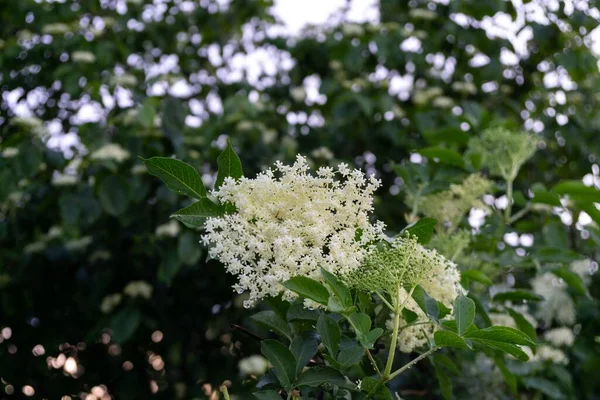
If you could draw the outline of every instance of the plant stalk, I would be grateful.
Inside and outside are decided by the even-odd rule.
[[[410,368],[417,363],[439,349],[441,348],[436,346],[430,349],[424,353],[423,353],[394,372],[390,374],[388,380],[392,380],[393,379]]]

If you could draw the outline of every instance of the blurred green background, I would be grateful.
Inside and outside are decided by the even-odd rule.
[[[238,371],[238,361],[257,352],[257,342],[229,325],[238,323],[255,330],[241,305],[243,298],[230,290],[233,280],[215,260],[207,260],[199,235],[168,217],[185,202],[145,172],[139,157],[175,156],[195,166],[209,188],[215,177],[217,156],[229,138],[243,160],[245,175],[251,176],[276,160],[290,161],[301,152],[316,166],[346,161],[383,179],[375,214],[396,232],[406,224],[401,179],[393,172],[393,164],[419,160],[414,150],[435,145],[462,152],[469,138],[489,127],[502,126],[535,132],[546,142],[520,177],[525,187],[535,182],[550,187],[561,179],[587,179],[600,188],[597,160],[600,150],[600,79],[598,58],[600,13],[594,1],[525,1],[482,0],[373,2],[370,16],[357,19],[350,1],[323,24],[290,33],[268,0],[194,1],[93,0],[85,1],[4,0],[0,5],[0,378],[0,398],[83,398],[91,392],[98,398],[145,399],[206,398],[223,380],[232,380],[239,394],[249,387]],[[575,362],[580,398],[599,398],[597,390],[599,310],[586,304],[587,342]],[[591,224],[581,248],[594,256],[600,243],[600,232]],[[582,236],[575,220],[564,229],[574,237]],[[305,14],[322,13],[317,2],[309,2]],[[596,278],[591,291],[599,292]]]

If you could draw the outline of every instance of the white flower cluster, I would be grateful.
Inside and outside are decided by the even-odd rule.
[[[576,312],[575,305],[571,297],[566,290],[566,284],[556,276],[550,272],[546,272],[536,276],[531,282],[532,287],[534,292],[545,298],[543,301],[539,302],[536,313],[536,316],[542,321],[545,326],[550,326],[553,321],[566,325],[571,325],[575,322],[576,316]]]
[[[555,346],[559,347],[564,346],[569,347],[573,345],[575,338],[574,334],[572,329],[567,327],[558,327],[560,328],[555,328],[548,331],[544,334],[544,339]]]
[[[132,281],[124,287],[123,293],[128,296],[134,298],[139,296],[145,299],[150,299],[152,295],[153,290],[153,286],[148,283],[144,281]]]
[[[427,294],[443,304],[447,307],[452,310],[454,301],[459,294],[466,293],[460,284],[460,274],[456,265],[452,262],[446,259],[446,263],[437,263],[435,267],[430,272],[427,277],[419,282]],[[417,319],[409,324],[403,319],[401,319],[397,345],[400,351],[408,353],[427,344],[428,338],[432,338],[434,333],[438,328],[421,309],[411,296],[405,303],[405,307],[417,314]],[[402,297],[403,302],[409,294],[403,290]]]
[[[524,346],[522,349],[530,358],[529,362],[543,361],[548,361],[554,364],[561,364],[565,365],[569,363],[569,359],[563,351],[547,345],[543,344],[538,347],[535,356],[529,347]]]
[[[298,156],[296,162],[290,167],[277,162],[274,169],[259,173],[255,179],[242,178],[238,181],[227,178],[222,186],[212,194],[223,203],[232,203],[237,212],[214,218],[208,218],[205,224],[206,233],[203,237],[203,242],[210,247],[210,255],[224,263],[228,272],[239,277],[234,289],[239,293],[249,290],[249,299],[243,304],[250,308],[258,299],[283,293],[286,300],[295,297],[280,284],[297,275],[320,279],[319,266],[337,275],[342,275],[358,268],[374,242],[382,239],[384,224],[380,222],[372,224],[369,219],[375,190],[379,187],[379,181],[373,177],[367,179],[361,171],[349,169],[346,164],[340,164],[336,170],[326,166],[318,169],[315,176],[311,175],[305,157]]]
[[[113,143],[109,143],[104,145],[92,153],[90,157],[94,160],[111,160],[116,162],[121,163],[130,157],[130,152],[122,148],[119,144]]]
[[[260,355],[254,355],[241,359],[238,364],[238,369],[243,376],[250,375],[260,376],[265,374],[269,368],[269,363],[267,359]]]

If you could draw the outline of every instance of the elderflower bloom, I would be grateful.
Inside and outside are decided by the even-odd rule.
[[[329,167],[320,168],[314,176],[310,174],[307,160],[299,155],[291,167],[277,162],[274,169],[259,173],[255,179],[243,178],[237,181],[228,177],[222,186],[211,194],[224,203],[232,203],[236,209],[234,213],[207,219],[205,225],[206,233],[202,238],[204,244],[210,246],[209,255],[224,263],[227,271],[238,277],[238,282],[232,287],[239,293],[249,290],[249,299],[243,303],[247,308],[266,296],[276,296],[282,292],[286,300],[294,299],[295,294],[284,289],[281,283],[295,276],[307,276],[314,279],[321,279],[319,266],[337,275],[344,275],[358,268],[372,247],[371,243],[379,240],[383,235],[383,222],[372,224],[369,220],[374,194],[380,183],[373,177],[367,178],[360,170],[352,170],[345,164],[340,164],[336,170]]]
[[[536,354],[532,357],[530,357],[530,361],[549,361],[555,364],[561,364],[566,365],[569,363],[569,359],[563,351],[547,345],[542,344],[538,348]]]
[[[550,272],[546,272],[535,277],[531,282],[532,287],[534,292],[545,298],[539,302],[536,313],[536,316],[543,321],[544,326],[550,326],[553,320],[561,324],[572,325],[575,321],[576,314],[575,305],[572,299],[566,291],[566,284],[560,279]]]
[[[496,128],[486,130],[478,137],[472,138],[469,142],[469,151],[480,155],[483,166],[490,168],[491,173],[502,177],[507,181],[514,181],[520,168],[536,152],[538,139],[533,135],[523,132],[517,132],[511,131],[505,128]]]
[[[461,184],[451,184],[449,190],[435,193],[422,197],[419,202],[419,210],[425,215],[436,219],[442,224],[451,229],[456,228],[464,214],[473,207],[484,207],[479,199],[490,190],[493,183],[479,174],[472,174],[465,179]],[[412,193],[407,193],[406,200],[406,204],[414,204],[414,199]]]
[[[368,256],[364,267],[358,270],[351,279],[345,278],[353,286],[369,291],[384,290],[389,294],[392,289],[395,297],[397,285],[419,285],[433,298],[452,310],[454,301],[458,295],[464,292],[460,284],[460,274],[456,265],[439,254],[434,250],[428,250],[418,244],[414,238],[403,239],[395,241],[396,245],[382,255],[380,250]],[[401,318],[398,339],[398,348],[403,352],[410,352],[417,348],[424,346],[438,328],[429,318],[405,289],[401,286],[399,298],[400,303],[407,309],[416,314],[417,318],[410,323]],[[393,315],[387,323],[388,328],[393,329]]]
[[[560,328],[555,328],[548,331],[544,334],[544,339],[555,346],[559,347],[562,346],[572,346],[574,342],[575,338],[573,331],[567,327],[558,327]]]
[[[144,281],[132,281],[124,288],[123,293],[130,297],[134,298],[139,296],[145,299],[150,299],[152,295],[153,290],[153,286],[148,283]]]
[[[113,143],[108,143],[93,152],[90,157],[94,160],[112,160],[118,163],[121,163],[126,160],[130,157],[130,152],[122,148],[119,144]]]
[[[238,369],[242,375],[253,375],[257,376],[264,375],[269,367],[269,363],[267,359],[260,355],[254,355],[241,359],[238,364]]]

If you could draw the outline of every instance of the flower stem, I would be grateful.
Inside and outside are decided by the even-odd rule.
[[[365,350],[372,365],[375,370],[380,377],[382,376],[382,374],[373,356],[368,349],[365,349]]]
[[[507,188],[506,192],[507,200],[507,205],[505,209],[505,215],[504,213],[505,218],[504,218],[506,223],[509,223],[511,215],[512,206],[513,198],[513,181],[511,180],[507,180]]]
[[[416,286],[413,286],[407,296],[404,302],[401,302],[401,292],[402,288],[400,284],[397,287],[394,308],[394,325],[391,339],[389,352],[388,357],[382,378],[387,381],[392,369],[397,343],[398,333],[399,335],[400,315],[406,302],[411,296]]]
[[[391,311],[394,311],[394,307],[388,302],[382,294],[377,291],[375,293],[382,301]]]
[[[230,397],[228,391],[227,386],[223,385],[220,388],[221,393],[222,393],[225,400],[230,400]]]
[[[436,346],[430,349],[424,353],[423,353],[414,359],[397,370],[390,374],[388,380],[392,380],[393,379],[410,368],[417,363],[426,357],[441,348]]]

